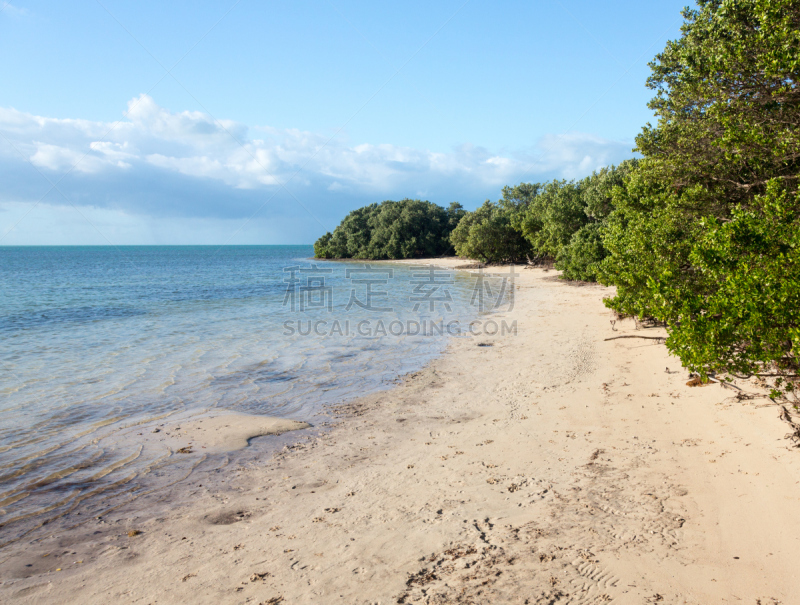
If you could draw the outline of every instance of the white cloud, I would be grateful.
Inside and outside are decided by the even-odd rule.
[[[252,128],[230,120],[217,121],[202,112],[172,112],[158,105],[150,96],[142,95],[131,100],[122,120],[112,123],[41,117],[8,108],[0,108],[0,131],[13,147],[0,140],[0,162],[19,162],[17,152],[40,170],[53,172],[58,177],[70,170],[71,186],[90,204],[103,205],[116,196],[101,188],[119,178],[128,178],[139,187],[149,186],[171,192],[187,186],[186,178],[207,189],[207,182],[234,191],[275,192],[283,182],[295,197],[312,198],[346,194],[360,198],[369,197],[375,200],[404,197],[420,191],[446,198],[433,200],[444,203],[470,195],[482,200],[490,191],[496,196],[503,185],[555,177],[572,178],[582,176],[602,166],[629,157],[631,145],[581,133],[547,136],[526,152],[498,154],[468,143],[445,153],[386,144],[347,144],[344,140],[295,129],[278,129],[266,126]],[[181,212],[200,215],[210,212],[214,202],[183,208]],[[126,191],[127,209],[136,212],[135,191]],[[241,212],[236,205],[220,200],[228,213]],[[159,206],[160,211],[168,211],[168,200]],[[155,210],[151,207],[138,209],[146,214]]]
[[[89,174],[98,173],[109,167],[122,168],[129,168],[130,164],[117,158],[100,144],[90,143],[90,149],[85,152],[75,149],[35,141],[34,145],[37,150],[29,158],[30,162],[35,166],[55,171],[68,170],[73,167],[76,171]],[[103,155],[89,154],[90,150],[98,151]]]
[[[581,177],[610,164],[631,156],[632,143],[610,141],[597,136],[580,133],[568,133],[560,135],[547,135],[540,140],[538,147],[541,159],[535,163],[533,172],[555,172],[564,178],[568,179]]]

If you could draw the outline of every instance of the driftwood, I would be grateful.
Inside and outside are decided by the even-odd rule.
[[[800,425],[794,422],[794,420],[785,406],[781,406],[781,410],[780,419],[789,424],[792,432],[788,433],[785,437],[793,442],[795,447],[800,447]]]
[[[666,337],[641,336],[641,335],[621,335],[604,339],[604,341],[608,341],[612,340],[628,338],[635,338],[653,340],[662,340],[660,341],[666,340]]]

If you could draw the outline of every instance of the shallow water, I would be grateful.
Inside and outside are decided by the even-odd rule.
[[[319,262],[316,271],[286,271],[287,267],[312,268],[311,246],[247,246],[237,247],[0,247],[0,533],[0,544],[44,522],[91,504],[94,513],[121,493],[134,493],[145,475],[178,476],[195,464],[114,441],[113,435],[124,428],[149,426],[170,415],[199,413],[216,408],[314,421],[323,406],[385,388],[401,374],[418,369],[443,349],[449,336],[430,328],[430,322],[456,321],[463,327],[476,314],[475,277],[457,271],[436,273],[437,288],[425,282],[424,269],[370,262],[368,273],[363,263]],[[408,335],[424,323],[432,334]],[[434,300],[434,305],[420,293],[433,291]]]

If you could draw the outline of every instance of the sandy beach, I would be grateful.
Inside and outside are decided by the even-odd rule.
[[[236,436],[220,436],[218,428],[193,432],[192,451],[200,451],[207,433],[215,451],[236,448],[224,469],[193,474],[168,490],[157,491],[115,511],[43,539],[17,541],[0,551],[0,601],[19,603],[192,603],[315,604],[462,603],[466,604],[623,603],[788,605],[800,602],[800,453],[785,436],[789,426],[779,418],[781,409],[767,399],[742,397],[739,392],[758,394],[757,384],[745,381],[730,389],[718,384],[687,387],[688,374],[658,340],[614,336],[662,336],[661,329],[637,329],[633,320],[616,321],[601,302],[610,289],[561,282],[554,271],[520,270],[514,308],[493,318],[517,324],[517,333],[454,338],[443,356],[388,390],[332,408],[333,428],[282,434],[295,439],[272,458],[248,456],[247,438],[276,431],[267,425],[247,432],[238,417]],[[451,268],[465,261],[447,260]]]

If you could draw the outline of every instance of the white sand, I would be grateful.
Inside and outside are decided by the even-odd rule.
[[[312,603],[316,604],[461,603],[687,603],[800,604],[800,453],[785,440],[786,426],[767,400],[738,401],[722,386],[687,387],[687,374],[661,344],[641,339],[604,340],[614,335],[638,334],[632,321],[617,322],[615,333],[600,299],[611,292],[599,286],[578,287],[552,280],[554,272],[523,270],[515,309],[504,317],[518,322],[518,335],[455,339],[447,354],[394,389],[339,407],[342,424],[271,459],[246,459],[214,477],[192,477],[169,493],[155,494],[69,532],[36,542],[14,544],[2,552],[0,601],[39,603]]]

